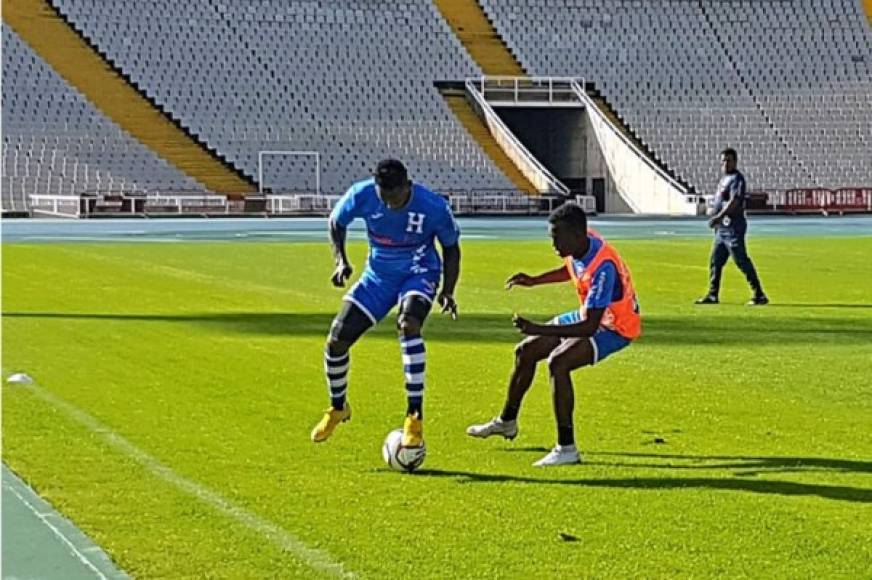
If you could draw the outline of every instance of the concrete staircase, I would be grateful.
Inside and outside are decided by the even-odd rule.
[[[486,75],[525,76],[523,68],[508,48],[476,0],[432,0],[467,51]]]
[[[538,191],[533,185],[521,172],[496,141],[490,131],[468,101],[464,90],[458,89],[442,89],[441,94],[456,117],[484,151],[515,186],[518,190],[530,194],[534,194]]]

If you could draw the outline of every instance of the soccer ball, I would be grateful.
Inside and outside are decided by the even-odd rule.
[[[403,429],[397,429],[390,432],[385,439],[382,449],[382,454],[385,461],[390,468],[397,471],[402,471],[411,472],[418,468],[423,463],[426,456],[426,446],[407,448],[402,445]]]

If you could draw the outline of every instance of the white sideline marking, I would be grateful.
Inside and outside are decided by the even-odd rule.
[[[102,236],[98,235],[89,236],[83,235],[28,235],[21,238],[22,241],[81,241],[102,242],[119,241],[135,243],[177,243],[180,241],[175,239],[159,238],[152,237],[148,238],[133,238],[127,239],[109,235]]]
[[[102,438],[108,444],[136,460],[154,475],[195,497],[250,529],[260,534],[282,549],[296,556],[311,568],[339,577],[353,578],[354,574],[345,570],[342,564],[334,560],[324,551],[309,547],[293,535],[274,523],[234,503],[215,492],[178,474],[161,462],[102,424],[96,419],[79,408],[35,384],[28,388],[42,399]]]
[[[13,486],[4,484],[5,488],[16,496],[42,523],[46,525],[59,540],[66,545],[79,561],[94,572],[96,576],[102,580],[108,580],[108,579],[61,531],[48,520],[47,516],[52,514],[42,514],[16,490]]]

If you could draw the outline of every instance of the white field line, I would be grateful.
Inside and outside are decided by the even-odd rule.
[[[42,399],[82,425],[97,435],[114,448],[134,459],[154,475],[196,498],[247,528],[260,534],[281,549],[293,555],[313,569],[338,577],[353,578],[354,574],[345,570],[342,564],[332,559],[330,555],[321,550],[309,547],[296,537],[276,524],[236,504],[212,490],[178,474],[155,458],[137,447],[120,435],[116,433],[82,410],[48,391],[35,384],[27,387]]]

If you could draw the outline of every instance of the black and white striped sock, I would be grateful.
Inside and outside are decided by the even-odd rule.
[[[407,414],[417,413],[421,418],[424,390],[424,380],[426,360],[426,352],[423,338],[419,335],[413,336],[404,336],[400,338],[408,403]]]
[[[347,376],[350,365],[350,356],[348,352],[337,356],[331,356],[330,352],[325,350],[324,356],[325,368],[332,408],[339,410],[344,408],[346,399],[347,383]]]

